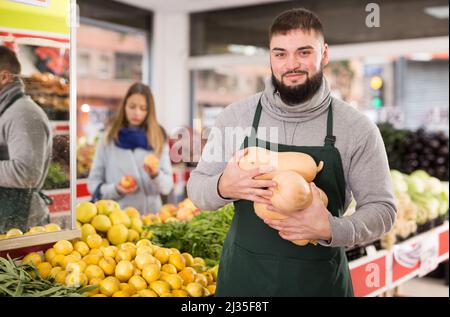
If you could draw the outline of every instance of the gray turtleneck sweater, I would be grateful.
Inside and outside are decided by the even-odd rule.
[[[388,163],[383,141],[376,125],[364,115],[344,102],[331,96],[328,84],[324,77],[323,85],[312,99],[304,103],[292,106],[284,103],[275,91],[270,79],[266,80],[265,90],[244,100],[231,104],[221,112],[209,137],[198,166],[191,174],[187,187],[188,195],[195,205],[204,210],[214,210],[232,201],[221,198],[217,190],[217,182],[229,159],[240,147],[245,137],[249,132],[260,96],[263,109],[258,130],[258,138],[276,143],[301,146],[323,146],[326,133],[327,110],[328,102],[332,97],[333,109],[333,133],[336,137],[336,146],[341,155],[346,185],[345,210],[351,202],[353,196],[357,203],[356,212],[348,216],[340,217],[329,216],[332,233],[331,243],[320,241],[321,245],[335,247],[348,247],[373,241],[379,238],[391,229],[396,217],[396,210]],[[231,132],[235,127],[245,129],[246,133]],[[216,159],[211,163],[211,152]],[[230,132],[235,134],[230,139]]]

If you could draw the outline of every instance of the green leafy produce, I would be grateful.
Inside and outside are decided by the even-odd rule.
[[[82,294],[95,288],[97,286],[79,287],[68,287],[59,284],[55,285],[53,279],[43,279],[40,275],[38,271],[33,265],[21,263],[17,263],[8,256],[7,259],[0,256],[0,296],[9,297],[78,297],[83,296]]]
[[[204,211],[187,222],[171,222],[163,224],[153,224],[145,228],[152,232],[152,242],[158,245],[171,248],[172,247],[179,249],[182,252],[188,252],[194,256],[203,258],[210,268],[218,263],[222,250],[223,244],[230,226],[234,213],[234,206],[229,204],[216,211]]]
[[[48,174],[46,179],[44,183],[44,188],[47,189],[52,189],[56,188],[67,187],[68,186],[64,184],[69,181],[69,178],[63,170],[60,164],[55,162],[52,162],[49,167]]]

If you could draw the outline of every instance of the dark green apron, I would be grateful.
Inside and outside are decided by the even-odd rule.
[[[315,245],[299,246],[280,237],[278,231],[268,226],[255,214],[252,201],[240,200],[234,203],[235,211],[231,226],[224,244],[219,266],[219,273],[217,285],[216,296],[263,296],[267,297],[278,296],[353,296],[353,291],[347,259],[343,248],[334,248]],[[341,217],[344,213],[345,193],[345,179],[340,155],[338,149],[334,145],[332,107],[330,102],[327,120],[327,133],[324,146],[293,146],[281,144],[275,144],[257,139],[257,131],[262,109],[259,101],[254,118],[252,132],[250,138],[246,137],[241,148],[256,146],[283,152],[303,152],[313,157],[317,164],[323,160],[324,168],[315,178],[314,183],[327,194],[329,201],[327,209],[335,216]]]

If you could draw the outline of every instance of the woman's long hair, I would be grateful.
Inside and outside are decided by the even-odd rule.
[[[157,121],[154,100],[153,96],[149,87],[141,83],[134,83],[128,90],[120,106],[116,116],[113,117],[107,130],[106,137],[107,144],[113,141],[117,141],[119,130],[128,125],[128,121],[126,117],[125,107],[129,97],[134,94],[139,94],[144,96],[147,104],[147,115],[142,125],[146,132],[148,142],[153,148],[156,154],[160,157],[165,141],[166,143],[166,135],[164,130]]]

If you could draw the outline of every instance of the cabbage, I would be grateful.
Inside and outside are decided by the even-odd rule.
[[[408,186],[408,192],[411,196],[417,194],[421,194],[425,192],[426,186],[427,185],[426,181],[422,178],[418,176],[414,176],[410,175],[407,179],[406,181]]]
[[[412,196],[412,199],[416,204],[419,209],[419,214],[421,214],[420,217],[423,217],[422,213],[426,214],[426,219],[431,220],[437,218],[439,215],[440,205],[440,201],[436,198],[430,195],[414,195],[416,196]]]
[[[418,170],[414,171],[414,172],[410,174],[410,176],[415,177],[422,178],[420,179],[426,180],[430,178],[430,175],[426,172],[423,170]]]
[[[408,191],[408,185],[403,174],[400,172],[396,170],[391,170],[391,175],[394,191],[397,196]]]
[[[430,177],[427,181],[426,187],[425,191],[432,194],[436,194],[437,195],[441,193],[443,189],[443,186],[440,180],[434,177]]]

